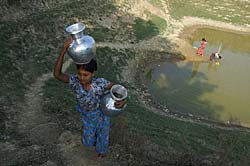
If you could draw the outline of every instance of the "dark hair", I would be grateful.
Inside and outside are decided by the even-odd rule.
[[[206,39],[204,38],[202,38],[202,41],[206,41]]]
[[[97,64],[96,60],[92,59],[89,63],[85,64],[77,64],[77,70],[80,69],[82,69],[88,71],[92,73],[95,71],[97,71]]]
[[[219,60],[220,59],[223,57],[219,56]]]

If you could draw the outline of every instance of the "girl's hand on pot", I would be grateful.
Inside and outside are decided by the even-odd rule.
[[[71,37],[64,43],[63,48],[66,49],[67,49],[72,42],[73,41]]]
[[[126,101],[127,100],[123,100],[121,101],[116,101],[115,104],[116,109],[117,108],[121,108],[125,105]]]

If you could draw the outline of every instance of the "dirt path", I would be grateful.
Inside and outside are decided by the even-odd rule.
[[[144,19],[148,19],[146,14],[145,13],[146,10],[152,13],[153,14],[158,16],[162,18],[167,21],[168,21],[170,16],[169,15],[167,10],[165,11],[163,11],[154,6],[147,1],[145,0],[136,0],[138,1],[134,1],[130,2],[130,8],[126,9],[127,12],[135,16],[136,17],[142,18]]]
[[[44,87],[46,81],[53,77],[53,73],[47,73],[37,78],[37,79],[32,85],[31,83],[29,90],[25,93],[24,98],[25,96],[25,103],[20,103],[22,111],[20,113],[17,118],[18,119],[19,119],[18,123],[18,127],[19,131],[24,132],[26,132],[25,133],[34,129],[34,126],[41,125],[42,125],[47,122],[46,117],[42,112],[42,106],[43,100],[42,102],[43,92],[43,85]],[[64,63],[62,71],[65,72],[70,65],[72,60],[68,60]]]

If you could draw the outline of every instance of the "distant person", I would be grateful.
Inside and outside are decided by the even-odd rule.
[[[213,52],[210,56],[210,61],[214,61],[216,65],[219,65],[220,64],[219,61],[222,57],[219,55],[220,54],[216,52],[216,53]]]
[[[205,38],[202,38],[200,45],[200,46],[197,51],[197,55],[202,56],[204,55],[204,51],[206,47],[207,42]]]

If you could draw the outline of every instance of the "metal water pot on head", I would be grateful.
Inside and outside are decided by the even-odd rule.
[[[117,101],[121,101],[126,99],[127,97],[127,90],[124,86],[118,84],[114,85],[113,85],[110,91],[106,93],[101,97],[100,108],[103,113],[107,116],[113,117],[111,116],[116,116],[123,112],[126,107],[126,103],[122,108],[116,108],[115,106],[115,102]]]
[[[76,64],[86,64],[90,62],[92,60],[90,59],[95,59],[96,52],[95,41],[91,36],[83,34],[85,27],[86,26],[82,23],[75,23],[65,28],[66,32],[70,34],[73,40],[67,50],[68,55],[71,57]]]

